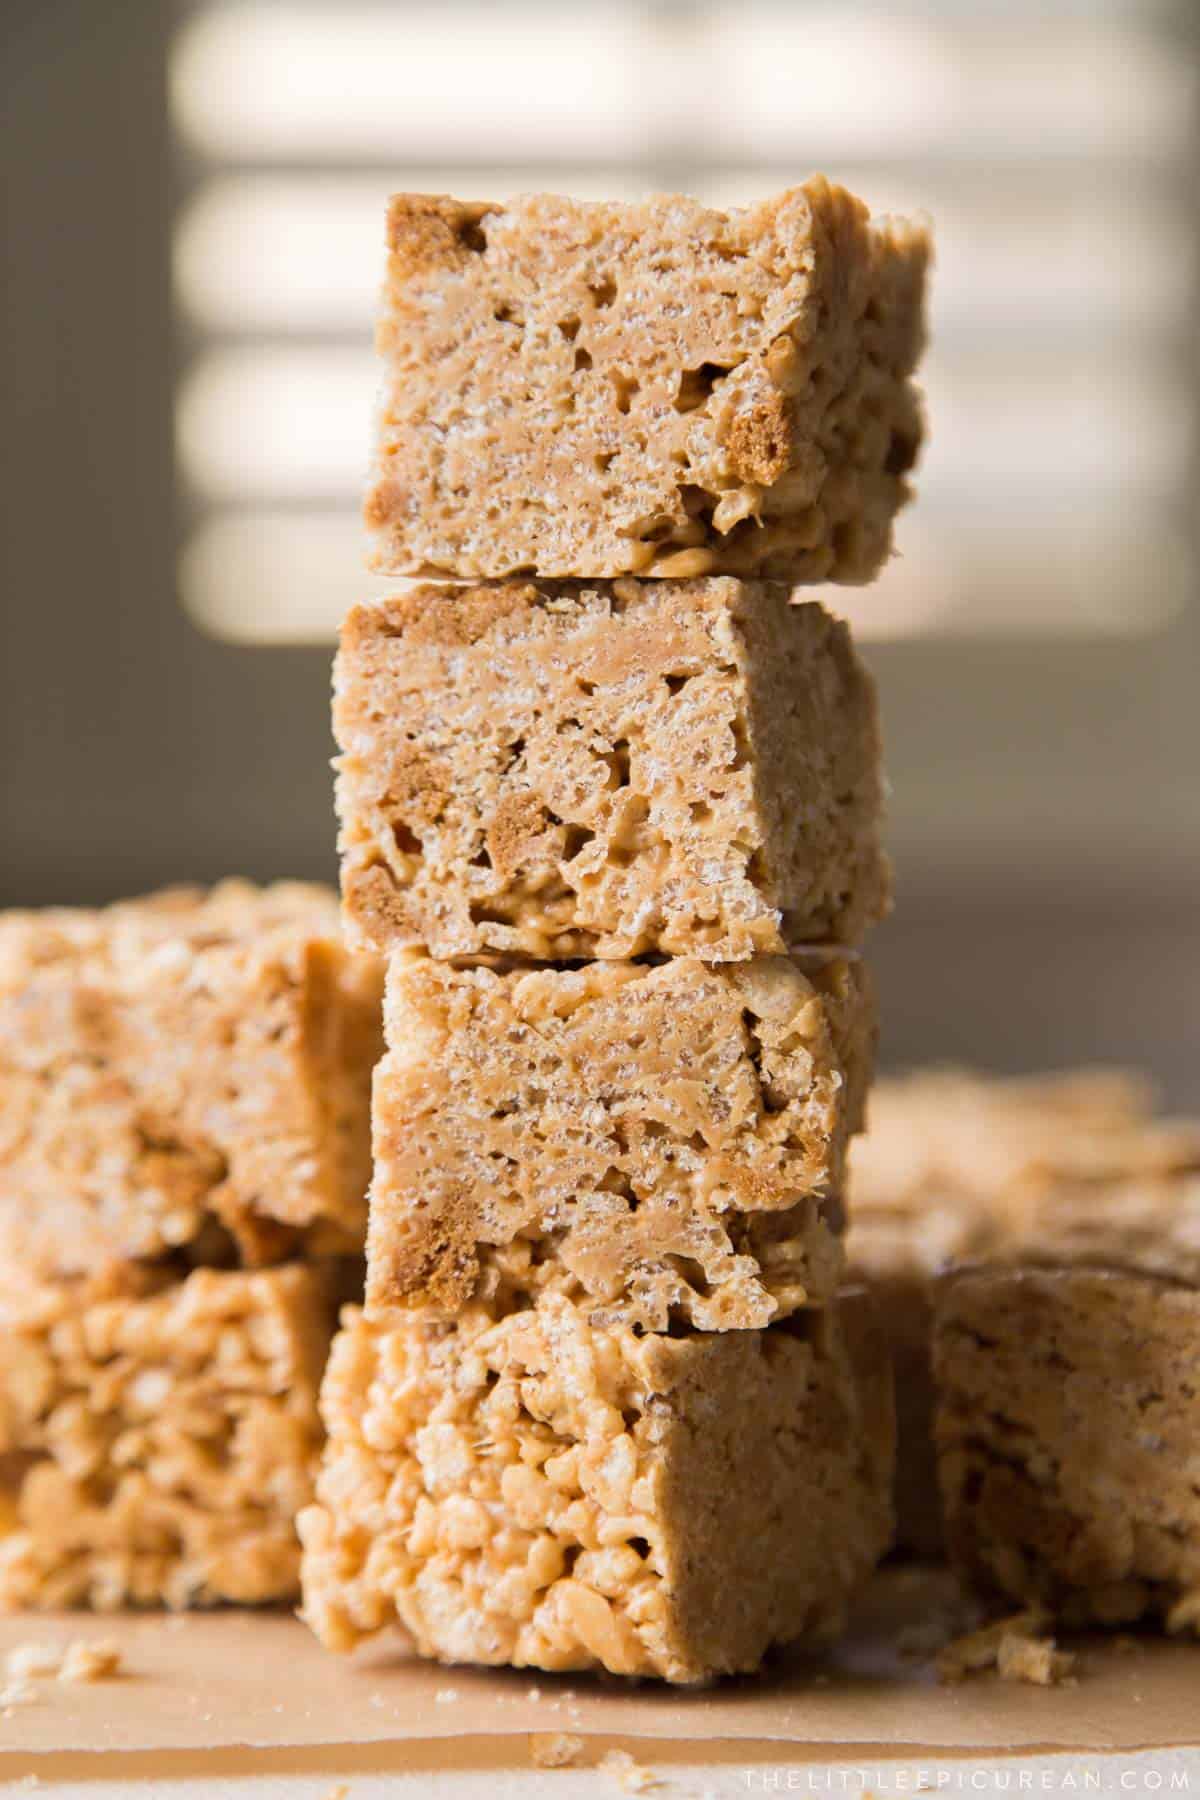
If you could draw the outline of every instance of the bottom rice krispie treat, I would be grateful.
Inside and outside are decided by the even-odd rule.
[[[299,1569],[295,1516],[310,1499],[321,1440],[317,1393],[337,1311],[335,1272],[292,1265],[255,1273],[197,1270],[182,1280],[166,1270],[124,1264],[93,1280],[0,1294],[0,1484],[4,1514],[0,1550],[0,1608],[5,1609],[280,1602],[296,1598]]]
[[[1200,1628],[1200,1381],[1200,1293],[1190,1286],[1146,1274],[1086,1267],[995,1269],[963,1270],[941,1282],[935,1299],[934,1364],[939,1397],[936,1433],[949,1552],[972,1582],[994,1596],[1048,1607],[1067,1624],[1131,1622],[1144,1616],[1164,1618],[1170,1629]]]
[[[798,1315],[768,1329],[666,1337],[591,1325],[579,1306],[554,1294],[497,1320],[476,1304],[450,1325],[419,1315],[353,1316],[336,1342],[322,1398],[330,1442],[318,1484],[318,1504],[302,1514],[304,1613],[324,1643],[341,1650],[395,1622],[407,1627],[422,1654],[447,1662],[604,1670],[686,1683],[755,1668],[772,1645],[836,1630],[848,1597],[890,1544],[894,1424],[886,1354],[858,1295],[834,1311]]]

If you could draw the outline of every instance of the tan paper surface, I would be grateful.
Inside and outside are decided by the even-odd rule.
[[[916,1750],[984,1751],[1059,1748],[1099,1751],[1200,1744],[1200,1646],[1144,1637],[1125,1647],[1098,1638],[1081,1644],[1077,1685],[1045,1689],[980,1676],[956,1687],[937,1686],[930,1668],[897,1652],[895,1632],[945,1606],[947,1576],[895,1571],[880,1577],[849,1640],[826,1659],[791,1663],[764,1677],[693,1692],[528,1672],[452,1669],[416,1662],[394,1644],[369,1647],[352,1659],[333,1658],[294,1618],[239,1612],[171,1617],[26,1616],[0,1621],[0,1657],[19,1644],[114,1638],[124,1651],[121,1677],[85,1686],[38,1678],[34,1700],[6,1708],[0,1728],[0,1762],[47,1753],[355,1745],[534,1732],[596,1733],[657,1740],[747,1740],[906,1754]]]

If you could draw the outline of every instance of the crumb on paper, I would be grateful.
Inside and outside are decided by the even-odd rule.
[[[452,1704],[458,1701],[459,1695],[458,1690],[453,1688],[442,1688],[435,1692],[435,1704]]]
[[[13,1692],[36,1677],[53,1678],[66,1682],[92,1682],[110,1677],[119,1671],[123,1653],[112,1640],[72,1640],[63,1650],[47,1644],[27,1643],[15,1646],[6,1656],[6,1670],[9,1685],[0,1693],[0,1704],[14,1704]]]
[[[945,1684],[961,1683],[969,1674],[995,1669],[1001,1679],[1047,1686],[1065,1682],[1071,1675],[1076,1659],[1072,1653],[1058,1651],[1054,1638],[1047,1633],[1048,1617],[1040,1608],[1031,1608],[952,1640],[937,1656],[938,1679]]]
[[[69,1644],[62,1658],[58,1673],[59,1681],[88,1683],[111,1678],[121,1670],[122,1654],[120,1647],[111,1640],[76,1640]]]
[[[1058,1651],[1053,1637],[1028,1637],[1006,1634],[999,1643],[996,1666],[1001,1679],[1046,1686],[1059,1685],[1071,1679],[1076,1660],[1073,1653]]]
[[[336,1783],[328,1792],[326,1796],[326,1800],[348,1800],[349,1792],[349,1785],[345,1783]]]
[[[0,1691],[0,1707],[5,1717],[11,1717],[16,1707],[29,1704],[38,1698],[38,1689],[33,1683],[25,1680],[10,1680]]]
[[[613,1777],[626,1792],[634,1794],[648,1793],[660,1786],[659,1780],[650,1769],[638,1763],[628,1751],[621,1749],[613,1749],[605,1753],[600,1759],[598,1766],[603,1772]]]
[[[63,1654],[50,1644],[24,1643],[16,1646],[7,1654],[5,1661],[6,1672],[10,1681],[19,1683],[37,1677],[52,1677],[58,1674]]]
[[[541,1688],[535,1685],[531,1685],[527,1691],[526,1698],[531,1702],[538,1702],[541,1698]]]
[[[531,1760],[538,1768],[552,1768],[575,1766],[585,1747],[583,1738],[563,1733],[533,1733],[529,1739]]]

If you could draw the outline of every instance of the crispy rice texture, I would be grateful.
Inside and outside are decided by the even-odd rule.
[[[912,376],[924,343],[923,300],[930,245],[923,225],[870,217],[862,203],[819,177],[757,206],[724,214],[672,194],[625,206],[534,194],[502,206],[397,194],[388,210],[388,265],[378,341],[384,368],[375,467],[365,506],[378,567],[390,573],[476,577],[737,574],[801,581],[869,582],[884,563],[922,437],[921,401]]]
[[[1200,1339],[1200,1297],[1191,1286],[1124,1270],[1064,1267],[966,1270],[943,1279],[936,1293],[933,1352],[938,1394],[936,1433],[949,1554],[970,1579],[991,1594],[1045,1607],[1069,1625],[1114,1624],[1154,1617],[1179,1630],[1200,1628],[1200,1504],[1196,1483],[1200,1396],[1195,1376]]]
[[[544,959],[617,958],[654,951],[735,960],[805,942],[857,942],[889,905],[889,868],[881,848],[882,780],[877,695],[844,627],[815,604],[794,605],[783,585],[715,578],[649,582],[522,582],[461,588],[427,587],[350,611],[335,669],[334,723],[341,750],[338,785],[342,884],[349,941],[376,952],[420,944],[441,957],[497,951]]]
[[[341,946],[335,898],[325,889],[287,882],[264,888],[230,880],[211,890],[174,889],[97,911],[55,909],[0,914],[0,1250],[15,1263],[48,1277],[85,1273],[107,1262],[183,1252],[197,1262],[268,1263],[303,1249],[347,1251],[362,1245],[369,1164],[369,1076],[380,1049],[380,967],[371,959],[350,956]]]
[[[847,1599],[889,1543],[893,1421],[890,1382],[879,1340],[856,1303],[761,1331],[640,1337],[624,1327],[595,1328],[571,1302],[554,1295],[497,1320],[476,1306],[445,1327],[422,1317],[372,1319],[353,1313],[335,1348],[322,1397],[330,1438],[316,1505],[303,1515],[305,1616],[325,1643],[342,1650],[396,1622],[408,1629],[421,1653],[439,1660],[562,1669],[598,1668],[688,1684],[757,1666],[772,1643],[824,1638],[839,1625]]]
[[[260,1272],[197,1270],[181,1281],[168,1271],[127,1265],[89,1279],[7,1291],[0,1303],[0,1486],[6,1517],[0,1544],[0,1608],[24,1608],[251,1605],[293,1600],[298,1588],[297,1514],[311,1498],[322,1436],[316,1397],[333,1330],[339,1272],[292,1265]]]
[[[376,1075],[373,1102],[375,1156],[368,1252],[369,1304],[433,1307],[450,1316],[471,1297],[496,1308],[553,1288],[578,1300],[595,1323],[623,1322],[650,1330],[758,1326],[832,1295],[841,1277],[839,1196],[846,1138],[860,1123],[876,1038],[874,1001],[862,961],[845,955],[813,953],[715,967],[682,957],[659,964],[593,963],[577,968],[457,968],[405,956],[391,963],[386,1008],[388,1052]]]

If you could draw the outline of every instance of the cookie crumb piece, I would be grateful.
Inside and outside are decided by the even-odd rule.
[[[458,1690],[453,1688],[445,1688],[435,1691],[435,1704],[452,1704],[458,1701]]]
[[[584,1749],[584,1739],[574,1735],[557,1733],[536,1733],[530,1735],[530,1753],[533,1764],[540,1768],[553,1768],[575,1766]]]
[[[1023,1681],[1038,1685],[1055,1685],[1068,1679],[1075,1665],[1074,1654],[1058,1651],[1052,1636],[1047,1635],[1048,1616],[1039,1608],[1031,1608],[955,1639],[940,1652],[937,1659],[938,1678],[944,1685],[961,1682],[970,1674],[995,1668],[1002,1679]]]
[[[615,1778],[623,1790],[632,1794],[640,1794],[652,1792],[660,1786],[659,1780],[650,1769],[638,1763],[627,1750],[615,1749],[607,1752],[602,1756],[598,1765],[601,1770]]]
[[[66,1682],[92,1682],[109,1678],[117,1674],[121,1668],[122,1653],[118,1645],[110,1640],[77,1641],[69,1645],[62,1658],[58,1673],[59,1680]]]
[[[1058,1685],[1071,1679],[1076,1660],[1074,1654],[1057,1650],[1053,1637],[1029,1637],[1007,1634],[1001,1640],[998,1649],[996,1667],[1001,1679],[1045,1686]]]

